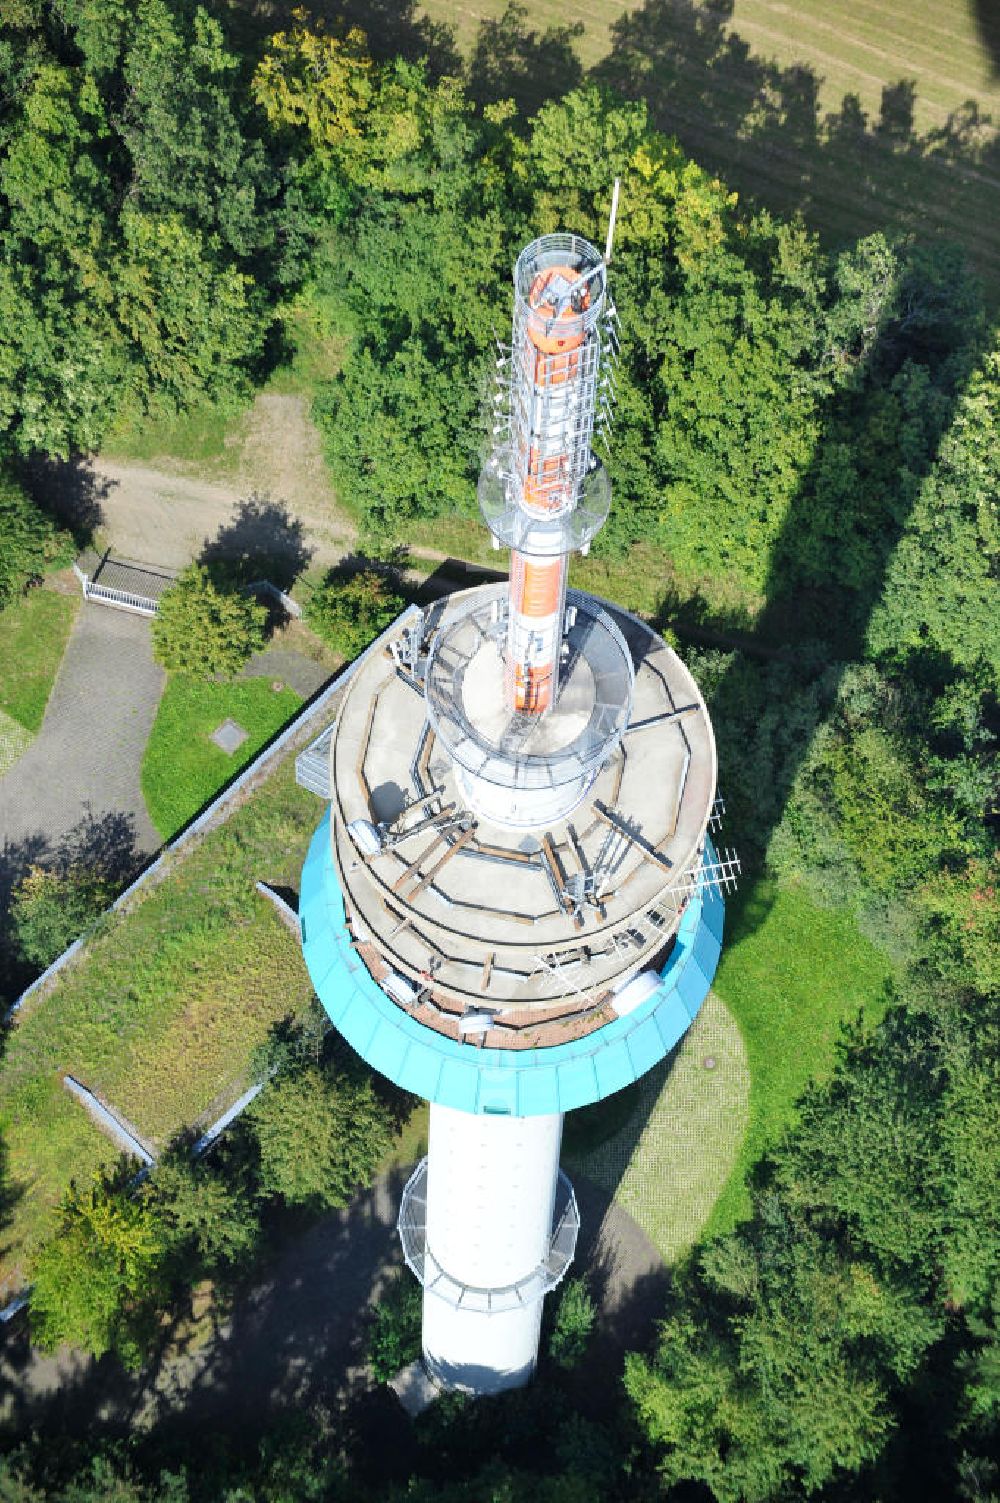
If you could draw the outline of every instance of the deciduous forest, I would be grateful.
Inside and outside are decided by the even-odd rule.
[[[997,1498],[1000,1266],[1000,918],[996,783],[1000,682],[1000,353],[995,315],[960,251],[942,240],[874,236],[829,249],[800,220],[756,211],[651,125],[645,105],[585,82],[527,114],[498,71],[468,75],[442,32],[402,9],[388,50],[378,6],[333,8],[329,15],[178,0],[2,0],[0,10],[0,606],[67,549],[63,520],[50,512],[34,461],[96,451],[114,422],[211,403],[235,408],[316,332],[341,355],[315,378],[313,409],[337,491],[376,559],[404,546],[422,526],[473,518],[495,337],[506,332],[513,250],[538,232],[570,227],[603,244],[613,178],[623,179],[612,278],[623,327],[616,422],[607,461],[616,500],[594,554],[623,603],[646,609],[678,645],[710,700],[733,836],[748,873],[798,887],[818,905],[845,909],[893,963],[885,1016],[845,1030],[831,1076],[809,1088],[790,1124],[754,1167],[737,1224],[675,1268],[660,1322],[619,1373],[549,1365],[533,1390],[478,1406],[438,1404],[395,1455],[385,1455],[386,1409],[283,1421],[253,1454],[207,1443],[204,1469],[155,1433],[129,1453],[27,1445],[0,1465],[0,1492],[13,1498],[229,1499],[682,1500]],[[96,1207],[80,1203],[72,1235],[83,1236]],[[275,1154],[271,1178],[293,1173]]]

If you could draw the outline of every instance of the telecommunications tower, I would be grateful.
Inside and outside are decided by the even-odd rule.
[[[376,1070],[430,1102],[429,1150],[404,1189],[398,1225],[406,1262],[423,1286],[423,1363],[437,1385],[484,1395],[527,1382],[536,1365],[542,1302],[572,1261],[579,1222],[574,1192],[559,1164],[563,1114],[628,1086],[664,1057],[685,1033],[707,993],[721,952],[724,890],[736,861],[717,857],[708,833],[716,811],[716,751],[705,700],[675,651],[636,617],[566,586],[569,554],[586,550],[608,513],[611,486],[592,446],[606,436],[612,412],[618,339],[605,255],[578,235],[546,234],[523,249],[514,269],[513,334],[498,356],[493,450],[478,485],[481,510],[497,546],[511,550],[510,582],[457,592],[424,613],[411,608],[356,662],[346,682],[336,722],[300,760],[300,777],[331,800],[302,870],[300,909],[303,951],[316,991],[337,1029]]]

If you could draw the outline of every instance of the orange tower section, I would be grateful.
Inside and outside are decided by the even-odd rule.
[[[559,698],[569,553],[587,546],[607,515],[611,493],[603,468],[592,454],[592,440],[610,414],[615,349],[614,311],[607,293],[606,260],[589,241],[570,234],[551,234],[534,241],[520,256],[514,271],[515,299],[512,341],[498,363],[498,444],[483,472],[479,493],[482,510],[497,544],[511,549],[504,691],[509,712],[533,718],[551,712]]]
[[[523,497],[525,510],[542,518],[561,515],[572,507],[571,431],[566,421],[585,395],[578,390],[581,368],[580,351],[587,338],[579,314],[590,305],[590,289],[573,266],[560,264],[537,273],[528,292],[527,365],[533,368],[532,420]],[[556,686],[569,556],[536,557],[514,550],[511,559],[507,694],[509,707],[525,714],[541,714],[552,706]]]

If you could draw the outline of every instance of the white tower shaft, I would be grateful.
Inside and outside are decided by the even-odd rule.
[[[509,1290],[546,1263],[550,1248],[562,1129],[562,1115],[522,1117],[475,1115],[432,1103],[430,1110],[427,1195],[427,1249],[452,1280],[471,1289]],[[527,1294],[524,1304],[491,1312],[462,1307],[427,1286],[423,1298],[423,1340],[425,1361],[432,1376],[446,1386],[484,1394],[522,1385],[532,1376],[536,1363],[543,1297]]]

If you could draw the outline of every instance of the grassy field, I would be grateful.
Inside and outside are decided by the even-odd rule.
[[[0,778],[10,769],[30,746],[33,736],[16,720],[0,709]]]
[[[884,1009],[889,962],[858,933],[850,914],[819,909],[799,890],[758,881],[729,904],[723,954],[714,989],[675,1056],[652,1071],[622,1098],[628,1108],[622,1122],[609,1110],[619,1097],[592,1110],[608,1116],[606,1137],[589,1143],[586,1123],[569,1121],[566,1132],[566,1162],[616,1196],[670,1263],[684,1256],[698,1238],[727,1232],[748,1208],[747,1173],[793,1119],[795,1103],[812,1079],[823,1079],[832,1068],[841,1025],[860,1014],[873,1021]]]
[[[745,1046],[751,1081],[748,1128],[732,1174],[706,1226],[710,1235],[727,1229],[747,1210],[746,1175],[761,1156],[779,1137],[794,1117],[794,1105],[812,1079],[823,1080],[833,1067],[836,1042],[843,1024],[860,1016],[875,1022],[886,1007],[890,960],[860,934],[850,912],[817,908],[801,890],[760,881],[740,893],[728,906],[726,935],[714,989],[738,1022]]]
[[[637,7],[621,0],[541,0],[529,10],[532,30],[581,20],[586,28],[576,47],[581,63],[599,78],[648,100],[658,124],[680,140],[692,156],[721,175],[743,195],[784,213],[797,209],[832,243],[885,227],[947,236],[964,243],[995,298],[1000,291],[1000,217],[984,210],[1000,186],[1000,73],[1000,20],[986,20],[987,0],[875,0],[734,0],[731,14],[684,0],[650,0]],[[425,0],[423,10],[431,19],[452,25],[464,54],[472,53],[480,21],[501,14],[505,0]]]
[[[208,478],[224,478],[238,471],[249,406],[200,404],[183,413],[138,414],[123,410],[106,437],[101,451],[107,458],[131,464],[153,465],[168,456],[172,466],[188,466]]]
[[[564,1156],[571,1171],[581,1172],[617,1199],[641,1227],[669,1264],[687,1254],[709,1220],[720,1195],[740,1163],[748,1119],[751,1083],[743,1040],[732,1015],[716,996],[710,994],[674,1057],[654,1069],[624,1095],[631,1109],[622,1125],[599,1144],[585,1145],[586,1124],[578,1125],[573,1114],[567,1119]],[[601,1113],[617,1105],[618,1096],[591,1110]]]
[[[80,594],[67,595],[43,588],[34,590],[0,614],[0,711],[32,734],[39,730],[52,686],[80,605]]]
[[[50,993],[29,1004],[9,1034],[0,1073],[0,1132],[6,1152],[4,1195],[11,1205],[0,1235],[0,1287],[14,1285],[29,1272],[33,1251],[52,1228],[55,1208],[71,1178],[85,1180],[100,1161],[113,1162],[116,1152],[62,1088],[62,1074],[69,1073],[99,1094],[157,1147],[189,1125],[209,1120],[244,1088],[250,1055],[276,1021],[307,1007],[312,991],[297,941],[253,888],[256,878],[297,888],[302,859],[321,811],[319,801],[296,786],[290,757],[223,825],[174,860],[164,880],[142,892],[133,907],[106,920],[90,941],[84,961],[64,973]]]
[[[227,683],[205,683],[173,674],[166,685],[143,757],[140,780],[144,799],[154,825],[165,841],[171,839],[287,723],[302,703],[301,697],[287,686],[276,692],[269,680],[254,678]],[[209,737],[229,717],[249,733],[246,741],[231,755],[218,748]]]

